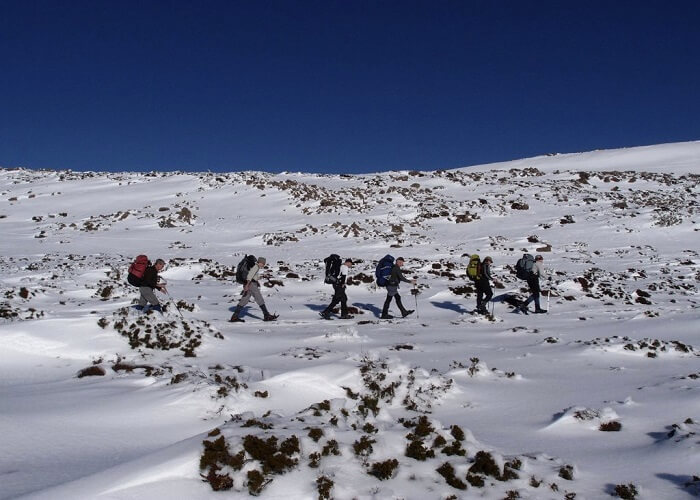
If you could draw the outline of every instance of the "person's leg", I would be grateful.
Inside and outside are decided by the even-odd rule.
[[[535,312],[539,312],[543,311],[540,306],[540,292],[541,292],[539,284],[539,278],[536,283],[533,285],[535,285],[533,291],[535,306]]]
[[[484,308],[484,310],[487,310],[487,305],[491,300],[493,296],[493,292],[489,283],[486,283],[483,300],[482,301],[482,308]]]
[[[250,286],[249,290],[257,305],[262,308],[265,304],[264,300],[257,283],[253,282]]]
[[[340,301],[341,309],[341,318],[347,318],[348,316],[347,296],[344,288],[340,288],[338,300]]]
[[[398,307],[401,312],[402,316],[406,316],[411,313],[407,311],[405,308],[402,303],[401,297],[398,293],[395,295],[395,299]]]
[[[252,295],[249,289],[247,292],[245,292],[239,301],[237,305],[237,308],[243,308],[250,300]]]
[[[233,314],[229,321],[231,322],[244,321],[240,319],[240,314],[243,308],[249,301],[251,297],[250,289],[248,292],[245,292],[239,301]]]
[[[382,318],[386,319],[389,318],[389,307],[391,304],[391,300],[396,294],[396,287],[390,286],[386,286],[386,299],[384,302],[384,307],[382,307]]]
[[[331,314],[333,309],[341,300],[340,291],[341,289],[334,284],[334,294],[332,298],[331,302],[320,314],[323,318],[328,319],[330,314]]]
[[[139,291],[140,293],[139,297],[138,304],[137,303],[139,309],[143,309],[147,304],[148,303],[147,298],[146,298],[141,290],[144,287],[139,287]]]
[[[259,306],[264,316],[264,321],[274,321],[277,317],[277,315],[270,314],[265,304],[264,300],[257,283],[253,282],[249,288],[254,299]]]
[[[152,288],[145,286],[141,286],[143,287],[139,287],[140,292],[140,296],[139,305],[144,306],[147,304],[154,306],[159,306],[160,304]]]
[[[530,295],[523,305],[520,308],[521,311],[527,313],[527,308],[530,303],[535,300],[539,300],[539,292],[538,281],[536,276],[534,280],[532,278],[528,279],[528,286],[530,291]]]

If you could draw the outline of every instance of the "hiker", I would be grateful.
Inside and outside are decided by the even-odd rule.
[[[409,280],[405,278],[401,269],[405,262],[402,256],[396,259],[396,260],[391,270],[391,273],[386,286],[387,290],[387,296],[383,306],[381,317],[381,319],[391,319],[394,317],[388,314],[389,307],[394,297],[403,317],[405,317],[413,313],[415,311],[405,309],[402,303],[401,298],[398,292],[400,282],[412,283],[414,286],[417,282],[417,279]]]
[[[164,293],[168,293],[164,284],[159,283],[160,278],[158,274],[165,266],[165,262],[161,259],[157,259],[153,265],[148,265],[144,272],[139,285],[140,297],[136,309],[143,310],[147,304],[150,304],[150,309],[163,313],[162,308],[160,303],[154,292],[155,288]]]
[[[493,292],[490,283],[494,279],[491,275],[491,266],[493,262],[492,257],[486,256],[481,263],[480,271],[475,282],[477,293],[477,299],[476,312],[484,315],[488,314],[488,310],[486,306],[493,296]]]
[[[275,321],[279,315],[273,315],[269,313],[267,309],[259,287],[258,276],[259,271],[265,267],[267,260],[263,257],[258,257],[255,265],[250,268],[246,277],[242,296],[234,312],[229,321],[232,322],[245,322],[239,317],[243,307],[248,303],[252,296],[264,314],[263,321]]]
[[[343,265],[341,265],[336,281],[332,283],[334,291],[331,303],[321,312],[319,314],[322,318],[327,320],[331,319],[330,315],[334,307],[340,302],[341,308],[341,319],[350,319],[354,317],[348,314],[346,290],[346,281],[349,271],[353,267],[353,262],[350,258],[346,258]]]
[[[535,262],[527,278],[527,283],[530,291],[530,295],[526,301],[520,306],[519,310],[525,314],[528,314],[528,306],[533,300],[535,303],[535,313],[544,313],[548,312],[540,307],[540,286],[539,281],[540,277],[544,277],[545,273],[543,265],[543,259],[542,255],[537,255],[535,258]]]

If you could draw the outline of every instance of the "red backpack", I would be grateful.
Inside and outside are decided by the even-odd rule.
[[[138,255],[134,261],[133,261],[128,270],[128,276],[127,280],[132,286],[140,287],[143,276],[146,269],[150,264],[149,258],[145,255]]]

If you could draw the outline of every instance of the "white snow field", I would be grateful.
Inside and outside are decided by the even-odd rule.
[[[212,499],[257,496],[267,499],[445,499],[450,498],[597,499],[601,498],[680,499],[700,496],[700,141],[619,150],[549,156],[447,171],[340,175],[241,173],[86,173],[0,169],[0,499]],[[138,253],[166,260],[167,312],[143,314],[131,307],[139,291],[126,283],[127,268]],[[373,283],[375,263],[386,254],[405,257],[407,276],[418,279],[419,296],[402,284],[403,304],[417,312],[405,319],[379,320],[386,291]],[[232,273],[245,253],[268,258],[262,289],[269,310],[279,314],[278,322],[263,322],[259,308],[251,302],[239,324],[227,322],[242,290]],[[356,318],[324,322],[317,314],[329,303],[333,288],[323,283],[323,259],[332,252],[356,259],[347,293]],[[514,277],[514,263],[523,253],[542,254],[550,279],[542,280],[544,314],[519,314],[509,302],[527,297],[526,283]],[[471,253],[492,257],[497,280],[492,317],[473,314],[475,294],[465,268]]]

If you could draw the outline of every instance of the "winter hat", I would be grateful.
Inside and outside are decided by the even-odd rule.
[[[543,260],[543,256],[538,254],[539,255],[536,255],[535,259],[536,261],[541,260]]]
[[[263,257],[258,257],[257,261],[258,263],[262,263],[264,266],[266,263],[266,259]]]
[[[486,256],[483,260],[483,262],[488,262],[486,261],[493,263],[493,259],[489,256]]]

